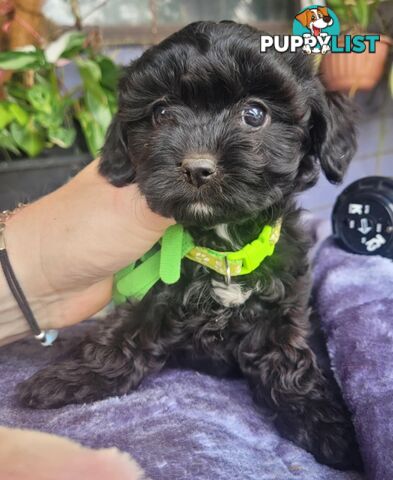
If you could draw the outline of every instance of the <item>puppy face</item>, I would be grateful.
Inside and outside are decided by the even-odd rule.
[[[309,28],[313,35],[318,36],[321,30],[333,24],[333,20],[329,15],[327,7],[319,7],[317,8],[307,9],[296,16],[296,19],[305,27]]]
[[[314,76],[309,60],[301,54],[259,53],[259,33],[250,27],[233,23],[198,22],[190,25],[147,51],[127,69],[119,87],[119,111],[109,130],[102,155],[101,172],[117,186],[136,181],[152,209],[185,225],[209,225],[241,221],[284,202],[292,195],[316,182],[320,164],[330,180],[339,182],[354,151],[354,136],[348,108],[342,98],[327,95],[318,79]]]

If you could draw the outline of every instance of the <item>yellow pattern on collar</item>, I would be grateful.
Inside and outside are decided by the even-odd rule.
[[[281,226],[281,218],[273,226],[267,225],[264,227],[257,239],[246,245],[241,249],[235,252],[222,252],[203,247],[195,246],[186,254],[186,258],[203,265],[223,275],[235,276],[249,274],[257,268],[267,256],[271,256],[274,252],[275,246],[280,236]]]

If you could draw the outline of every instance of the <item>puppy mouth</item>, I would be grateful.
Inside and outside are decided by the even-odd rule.
[[[317,28],[316,26],[312,26],[313,35],[315,36],[319,36],[321,29],[322,28]]]
[[[227,195],[223,195],[215,191],[207,189],[202,193],[203,189],[185,192],[182,188],[179,193],[175,187],[167,197],[164,192],[161,196],[155,196],[146,195],[147,200],[151,209],[157,213],[165,216],[174,218],[176,222],[187,227],[211,228],[222,223],[237,223],[255,215],[255,211],[250,206],[246,206],[244,200],[235,201],[235,197],[229,200]]]
[[[202,226],[213,225],[220,222],[216,219],[220,214],[220,205],[213,206],[212,203],[204,199],[188,199],[188,201],[184,202],[181,208],[178,207],[174,209],[173,215],[176,221],[185,225],[192,226]]]
[[[211,217],[214,215],[215,211],[213,207],[203,202],[199,201],[196,201],[189,204],[188,211],[189,211],[191,215],[195,216],[196,219],[203,219]]]

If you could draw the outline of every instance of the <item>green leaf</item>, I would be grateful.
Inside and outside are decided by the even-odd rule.
[[[28,90],[27,95],[28,100],[30,101],[34,109],[38,110],[37,111],[49,114],[52,112],[53,97],[52,97],[50,89],[46,85],[42,84],[35,84]]]
[[[45,56],[48,62],[52,63],[56,63],[59,58],[71,58],[82,51],[85,43],[86,35],[80,32],[74,31],[70,31],[72,32],[67,32],[62,35],[56,40],[47,46],[45,50]]]
[[[72,32],[72,34],[69,39],[69,41],[64,51],[61,55],[62,58],[66,58],[68,59],[72,58],[76,55],[82,51],[83,51],[86,39],[86,34],[79,32]]]
[[[68,148],[75,142],[76,132],[74,128],[56,127],[50,127],[48,131],[48,135],[51,142],[57,145],[62,148]]]
[[[13,78],[11,82],[7,84],[7,92],[9,97],[12,97],[18,100],[27,100],[27,94],[28,90],[25,87],[18,83],[14,82]]]
[[[12,137],[11,133],[6,129],[4,129],[0,131],[0,147],[13,153],[16,155],[20,155],[21,153],[17,146],[17,145]]]
[[[54,105],[52,110],[50,114],[40,111],[36,112],[34,115],[34,119],[41,125],[47,129],[51,127],[59,127],[63,125],[66,115],[64,105],[60,103],[61,104]]]
[[[108,57],[103,55],[99,55],[95,58],[98,64],[101,71],[101,85],[106,88],[113,91],[116,89],[119,77],[120,71],[119,67]]]
[[[352,7],[354,15],[358,24],[360,25],[362,29],[366,29],[369,23],[369,10],[367,2],[367,0],[356,0],[354,3],[353,7]]]
[[[103,145],[105,138],[105,130],[95,120],[89,111],[83,109],[78,112],[77,117],[79,121],[90,152],[94,157],[98,154]]]
[[[88,109],[92,115],[95,121],[101,126],[105,132],[108,127],[112,118],[112,114],[110,109],[108,100],[103,91],[98,86],[94,88],[90,87],[90,88],[85,94],[85,102]]]
[[[18,51],[8,51],[0,52],[0,68],[6,70],[22,70],[42,68],[42,67],[47,66],[46,60],[42,50],[36,49],[38,50],[26,52]]]
[[[19,104],[15,103],[10,103],[8,107],[9,111],[12,113],[14,119],[22,126],[26,125],[29,119],[29,115],[27,111],[22,108]]]
[[[101,79],[101,72],[100,68],[96,63],[91,60],[87,59],[76,59],[76,63],[79,69],[80,74],[84,83],[87,84],[95,83],[99,83]]]
[[[118,106],[117,95],[113,92],[106,89],[104,89],[104,92],[108,100],[109,107],[112,115],[113,116],[116,112],[118,108]]]
[[[0,102],[0,129],[2,129],[6,127],[14,118],[14,117],[11,111],[10,113],[9,107],[9,103],[7,102]]]
[[[46,129],[48,129],[51,125],[56,126],[61,125],[62,122],[58,123],[53,121],[53,117],[43,112],[35,112],[33,116],[35,122],[37,123]]]
[[[108,99],[104,91],[99,82],[101,79],[101,71],[97,64],[90,60],[81,60],[77,62],[80,71],[84,86],[84,99],[85,106],[95,120],[105,132],[111,122],[112,114]]]
[[[28,121],[29,115],[19,104],[8,101],[0,102],[0,129],[2,129],[12,121],[15,120],[21,125],[25,125]]]
[[[13,138],[17,146],[26,153],[29,157],[33,157],[38,155],[45,147],[45,136],[44,132],[36,127],[33,121],[30,121],[27,125],[23,127],[17,123],[13,122],[10,127],[10,131]]]

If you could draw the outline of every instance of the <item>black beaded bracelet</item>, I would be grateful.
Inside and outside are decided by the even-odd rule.
[[[57,330],[51,330],[45,331],[41,330],[30,307],[28,302],[11,266],[6,248],[5,239],[5,227],[6,229],[5,219],[12,215],[13,212],[7,212],[2,212],[0,220],[0,261],[4,274],[5,278],[14,297],[17,303],[29,325],[36,339],[40,341],[43,346],[49,346],[53,344],[58,334]]]

